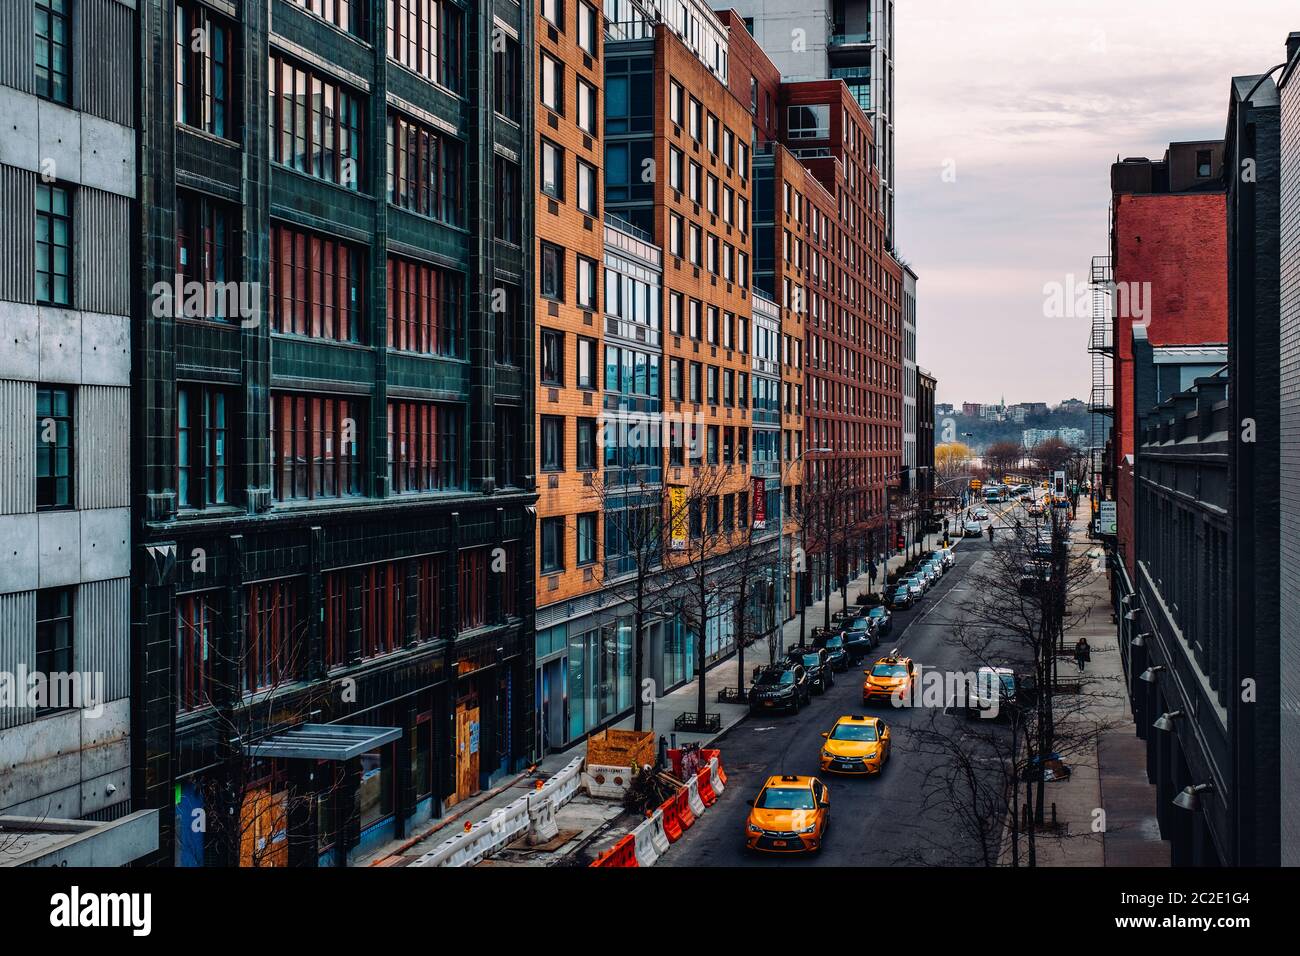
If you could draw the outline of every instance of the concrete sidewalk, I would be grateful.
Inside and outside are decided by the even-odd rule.
[[[1115,625],[1111,618],[1110,592],[1103,560],[1082,593],[1088,615],[1065,635],[1065,645],[1070,648],[1082,636],[1091,647],[1091,660],[1084,673],[1084,692],[1090,695],[1086,705],[1068,717],[1069,721],[1090,722],[1099,728],[1095,741],[1082,753],[1066,757],[1072,773],[1067,781],[1046,784],[1045,797],[1049,817],[1054,804],[1061,838],[1040,831],[1035,844],[1038,866],[1170,866],[1168,844],[1161,840],[1155,816],[1156,791],[1146,780],[1145,747],[1137,737],[1129,709]],[[1088,503],[1082,500],[1075,524],[1075,555],[1102,549],[1086,536],[1091,519]],[[1061,676],[1077,674],[1073,658],[1062,657],[1057,664]]]

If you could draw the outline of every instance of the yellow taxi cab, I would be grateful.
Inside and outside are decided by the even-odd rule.
[[[821,734],[825,739],[820,758],[822,771],[849,774],[874,774],[879,772],[889,757],[891,748],[890,732],[883,719],[873,716],[854,715],[840,717],[831,731]]]
[[[911,658],[888,656],[880,659],[869,669],[864,671],[866,678],[863,687],[863,704],[888,702],[895,693],[905,700],[909,699],[916,673],[915,666]]]
[[[781,853],[815,852],[820,849],[829,826],[829,808],[828,789],[819,779],[810,776],[782,775],[768,777],[756,799],[748,801],[751,807],[746,823],[746,848],[762,852]]]

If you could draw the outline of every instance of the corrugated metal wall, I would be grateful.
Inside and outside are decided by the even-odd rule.
[[[0,672],[16,674],[21,666],[30,669],[35,663],[35,592],[28,591],[0,595]],[[0,729],[17,726],[32,718],[30,709],[23,707],[0,707]]]
[[[77,190],[73,225],[77,243],[78,278],[74,307],[84,310],[123,315],[130,313],[130,246],[127,238],[130,234],[130,200],[126,197],[91,188]]]
[[[35,383],[0,379],[0,514],[23,514],[35,511]]]
[[[33,29],[34,5],[28,0],[0,0],[0,23],[4,24],[0,32],[0,84],[26,92],[34,92],[34,56]]]
[[[81,52],[74,77],[77,108],[93,115],[127,126],[132,125],[133,115],[134,51],[134,11],[116,0],[80,0],[75,26],[76,38],[74,48]]]
[[[35,281],[35,174],[12,166],[0,165],[0,196],[4,196],[4,202],[0,203],[0,299],[25,303],[34,303]],[[10,42],[7,37],[0,42],[6,44]]]
[[[75,598],[75,652],[74,669],[80,672],[104,673],[105,702],[128,697],[130,689],[129,581],[126,577],[82,584],[77,590]]]
[[[76,487],[78,509],[124,507],[129,505],[129,389],[120,387],[83,385],[77,391],[75,440],[77,456]]]

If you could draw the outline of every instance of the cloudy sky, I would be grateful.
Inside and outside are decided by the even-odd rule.
[[[1107,252],[1109,165],[1119,156],[1160,156],[1169,142],[1223,136],[1230,76],[1263,72],[1283,60],[1286,34],[1300,28],[1300,5],[1294,0],[1244,0],[1232,5],[1200,0],[896,0],[896,207],[898,248],[919,275],[919,362],[939,378],[939,401],[1042,401],[1087,396],[1092,371],[1085,348],[1089,317],[1045,318],[1044,285],[1086,282],[1090,258]]]

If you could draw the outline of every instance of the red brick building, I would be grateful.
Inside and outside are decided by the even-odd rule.
[[[1132,158],[1113,165],[1111,250],[1114,287],[1112,309],[1114,323],[1113,418],[1109,465],[1113,472],[1120,549],[1130,576],[1135,573],[1133,539],[1133,459],[1136,416],[1188,385],[1197,374],[1207,374],[1221,347],[1226,361],[1227,302],[1226,208],[1222,180],[1222,141],[1172,143],[1161,162]],[[1157,396],[1134,395],[1134,338],[1150,344],[1160,373]]]

